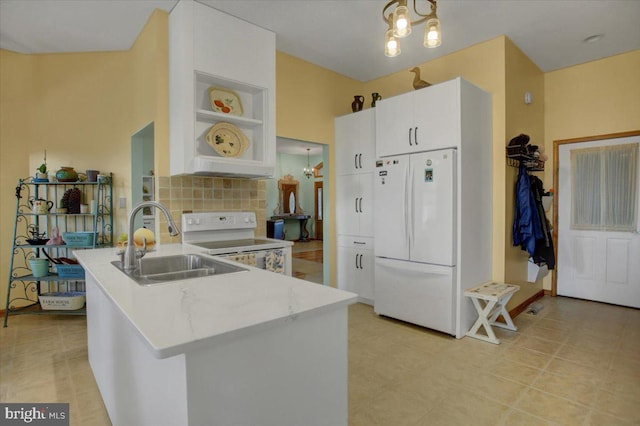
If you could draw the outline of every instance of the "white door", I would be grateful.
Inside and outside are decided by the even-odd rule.
[[[409,192],[411,193],[409,209],[410,213],[410,260],[419,262],[449,266],[455,266],[454,245],[455,213],[454,202],[456,193],[454,183],[456,156],[456,150],[448,149],[415,154],[411,154]]]
[[[580,190],[576,185],[575,173],[584,163],[571,162],[572,150],[574,156],[584,153],[584,149],[600,147],[617,147],[628,144],[639,144],[640,136],[630,137],[559,145],[558,200],[558,248],[557,271],[557,293],[561,295],[640,308],[640,237],[639,233],[640,199],[638,192],[640,185],[640,171],[636,174],[634,188],[632,178],[624,179],[630,184],[610,186],[608,190],[598,191],[598,185],[603,185],[599,178],[589,183],[594,193],[603,194],[597,199],[608,200],[623,187],[631,191],[619,196],[626,200],[632,200],[635,195],[635,202],[627,202],[627,208],[621,209],[617,204],[612,209],[616,215],[623,210],[627,216],[632,210],[635,203],[636,213],[628,222],[632,228],[624,231],[611,230],[610,220],[585,218],[580,215]],[[595,174],[609,175],[604,172],[605,162],[595,168],[596,172],[590,173],[581,181],[585,181]],[[603,222],[605,230],[583,225],[587,222]],[[598,210],[605,211],[608,202],[602,201]],[[638,171],[638,154],[633,161]],[[620,163],[608,167],[621,169]],[[592,201],[581,205],[593,205]],[[572,204],[572,196],[577,202]]]
[[[382,158],[383,164],[374,171],[374,192],[373,196],[374,210],[375,253],[377,257],[383,257],[409,260],[409,240],[408,229],[409,213],[407,203],[408,189],[409,155]]]

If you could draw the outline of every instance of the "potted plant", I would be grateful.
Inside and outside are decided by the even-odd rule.
[[[36,180],[43,182],[48,181],[47,167],[46,160],[46,151],[45,149],[44,156],[44,161],[36,170]]]

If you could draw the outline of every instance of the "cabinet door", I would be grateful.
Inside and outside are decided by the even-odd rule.
[[[359,204],[360,192],[359,175],[346,175],[337,177],[336,202],[336,226],[338,234],[344,234],[357,235],[359,232],[359,210],[361,202]]]
[[[356,113],[355,114],[338,117],[334,121],[335,144],[336,175],[352,174],[358,170],[358,122]]]
[[[415,143],[413,152],[454,147],[458,147],[460,142],[460,109],[459,80],[456,79],[425,88],[413,93],[414,129]]]
[[[375,122],[375,109],[369,109],[357,113],[358,141],[357,158],[358,166],[357,173],[369,173],[374,171],[376,157],[375,148],[376,133]]]
[[[355,249],[350,247],[338,246],[337,249],[337,288],[343,290],[358,293],[357,286],[357,282],[356,253]]]
[[[381,157],[411,152],[413,145],[413,105],[411,99],[413,93],[409,93],[377,102],[375,122],[376,134],[376,157]],[[409,132],[411,131],[411,139],[409,139]]]
[[[374,268],[375,270],[374,254],[373,250],[357,250],[357,254],[359,254],[358,263],[358,277],[357,281],[358,283],[358,294],[361,298],[367,300],[360,300],[363,302],[373,303],[374,299]]]
[[[375,165],[375,111],[370,109],[340,117],[335,118],[336,174],[368,173],[372,171]]]
[[[373,236],[373,173],[368,173],[359,175],[345,175],[337,177],[336,204],[336,219],[337,233],[347,235]]]
[[[373,173],[359,175],[359,180],[358,185],[359,189],[358,194],[358,214],[359,230],[358,235],[365,236],[373,236],[373,214],[374,216],[373,207]]]

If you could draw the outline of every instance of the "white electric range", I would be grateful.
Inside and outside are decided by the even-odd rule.
[[[255,212],[204,212],[202,213],[186,213],[182,215],[182,243],[199,249],[211,255],[223,257],[230,260],[291,276],[292,272],[292,248],[293,242],[268,238],[255,238],[255,229],[257,225]]]

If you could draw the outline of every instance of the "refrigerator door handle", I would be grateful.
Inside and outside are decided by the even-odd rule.
[[[414,208],[413,209],[414,186],[414,173],[415,171],[412,164],[410,164],[408,170],[408,195],[407,199],[409,200],[408,211],[408,215],[409,215],[407,223],[408,233],[408,240],[409,254],[411,257],[413,240],[410,238],[413,234]]]
[[[407,242],[408,247],[410,247],[410,240],[409,217],[409,213],[411,208],[410,201],[410,197],[409,186],[408,182],[411,175],[410,166],[405,169],[404,184],[404,193],[403,214],[405,226],[405,239]]]
[[[409,145],[412,146],[412,143],[411,138],[413,129],[411,128],[409,128]]]

